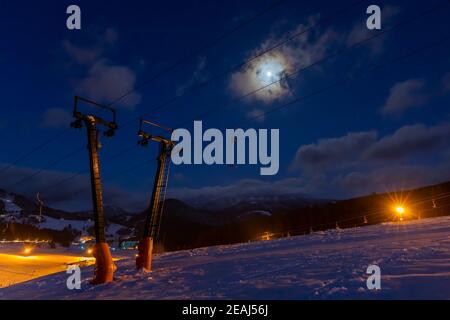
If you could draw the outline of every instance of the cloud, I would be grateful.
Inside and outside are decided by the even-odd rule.
[[[392,135],[384,137],[371,146],[363,155],[363,159],[380,160],[398,159],[420,153],[424,153],[435,150],[442,146],[446,143],[450,145],[449,136],[450,138],[450,126],[449,122],[444,124],[428,127],[422,124],[411,125],[405,126],[399,129]]]
[[[330,194],[336,197],[344,197],[367,194],[373,192],[383,192],[397,188],[411,188],[423,185],[441,182],[450,179],[450,155],[448,151],[450,147],[450,123],[443,123],[430,126],[422,124],[407,125],[400,128],[391,134],[380,137],[376,131],[349,133],[345,136],[327,139],[321,139],[317,143],[300,146],[290,167],[302,174],[305,181],[304,190],[309,190],[313,194]]]
[[[335,179],[332,183],[337,190],[345,190],[342,195],[358,196],[368,194],[375,192],[379,193],[405,189],[409,189],[446,181],[450,179],[450,166],[446,161],[438,166],[430,168],[429,166],[423,165],[388,165],[371,170],[365,170],[353,171]]]
[[[273,52],[255,60],[246,66],[244,70],[232,73],[228,88],[236,96],[242,96],[247,94],[251,94],[244,101],[251,101],[255,100],[260,102],[269,103],[281,97],[287,97],[291,95],[291,91],[287,81],[283,80],[286,74],[291,73],[293,69],[288,59],[281,52]],[[268,71],[264,72],[265,69],[270,70],[274,68],[278,70],[275,74],[275,77],[268,76],[266,82],[263,78]],[[270,84],[278,80],[280,81],[271,85]],[[266,87],[263,89],[259,88]]]
[[[118,36],[114,29],[108,28],[101,34],[98,33],[94,35],[95,40],[95,44],[91,46],[78,46],[67,40],[63,41],[63,46],[67,54],[76,62],[86,68],[87,75],[78,82],[75,86],[75,90],[77,94],[96,101],[106,103],[113,101],[123,94],[130,92],[134,89],[136,82],[136,74],[132,69],[126,66],[116,65],[104,57],[109,48],[116,44]],[[131,109],[141,102],[141,95],[137,93],[133,92],[121,100],[117,105]]]
[[[450,178],[450,160],[448,152],[450,145],[448,138],[450,134],[450,122],[431,126],[420,124],[403,126],[391,134],[379,137],[376,131],[359,132],[349,133],[340,137],[320,140],[316,143],[302,146],[298,149],[292,167],[301,172],[306,171],[307,175],[282,179],[270,182],[254,179],[243,179],[228,185],[216,185],[199,188],[169,188],[168,195],[200,206],[207,201],[228,198],[242,199],[246,197],[273,196],[291,194],[328,198],[343,198],[377,192],[383,192],[401,188],[410,188],[444,181]],[[77,210],[91,208],[91,201],[88,176],[79,176],[56,188],[48,189],[73,174],[55,171],[46,171],[23,184],[18,186],[13,191],[32,198],[40,191],[47,204],[59,208]],[[146,194],[133,192],[109,185],[104,185],[104,193],[105,205],[115,205],[131,211],[141,211],[147,204]],[[34,172],[32,168],[14,167],[0,174],[1,187],[6,187],[13,184]],[[398,162],[394,160],[403,159],[419,154],[437,160],[440,155],[442,162],[435,164]],[[174,179],[184,179],[180,176]]]
[[[316,143],[300,146],[291,165],[292,170],[300,175],[270,182],[254,179],[243,179],[228,185],[216,185],[199,188],[176,188],[168,190],[170,196],[201,206],[210,201],[220,201],[224,199],[229,203],[243,198],[284,195],[288,194],[307,195],[318,198],[339,199],[369,194],[375,192],[384,192],[400,189],[412,188],[446,181],[450,179],[450,139],[450,122],[427,126],[423,124],[406,125],[389,134],[380,137],[378,131],[351,132],[339,137],[321,139]]]
[[[31,168],[14,166],[7,170],[0,173],[1,188],[9,192],[13,192],[27,196],[30,199],[34,199],[37,192],[41,193],[42,198],[48,206],[70,211],[91,209],[92,205],[90,189],[90,180],[88,176],[84,175],[80,175],[60,184],[62,180],[73,177],[74,173],[47,170],[21,184],[14,186],[10,191],[11,186],[34,173],[37,169]],[[145,209],[147,203],[146,195],[138,192],[131,192],[111,185],[103,184],[104,204],[109,205],[118,206],[130,211],[139,211]],[[2,164],[1,167],[5,167],[8,164]]]
[[[358,159],[359,156],[377,141],[377,131],[369,131],[367,132],[361,132],[349,133],[346,135],[341,137],[319,140],[318,143],[305,145],[301,146],[297,151],[294,160],[291,165],[291,169],[314,173],[313,172],[323,170],[327,170],[331,168],[337,168],[351,164]]]
[[[403,113],[407,110],[414,107],[418,107],[423,105],[427,102],[427,97],[423,92],[425,84],[424,80],[418,79],[411,79],[406,81],[397,83],[390,89],[390,93],[385,104],[381,108],[381,112],[384,114],[395,114],[399,115]]]
[[[287,179],[284,179],[273,182],[267,182],[255,179],[243,179],[229,185],[223,185],[207,186],[199,188],[173,188],[168,190],[168,196],[186,201],[197,206],[202,206],[209,202],[221,199],[226,199],[232,201],[252,197],[260,197],[281,195],[290,194],[302,194],[306,189],[304,180],[297,178],[291,178]]]
[[[347,38],[347,44],[349,47],[354,45],[367,39],[371,36],[373,31],[368,29],[365,23],[360,23],[354,25]],[[383,51],[385,38],[380,37],[376,40],[369,41],[367,45],[373,55],[378,54]]]
[[[388,192],[401,189],[408,189],[443,182],[450,180],[450,161],[444,161],[439,165],[431,167],[427,165],[407,165],[391,164],[373,168],[359,168],[343,172],[337,175],[328,175],[318,172],[314,176],[288,178],[267,182],[258,180],[244,179],[228,185],[218,185],[199,188],[176,188],[168,190],[168,196],[182,200],[199,207],[208,206],[212,203],[217,206],[228,206],[233,203],[237,203],[244,199],[263,197],[275,197],[283,195],[294,195],[306,198],[343,199],[370,194]]]
[[[63,40],[63,47],[67,54],[72,58],[79,64],[84,65],[89,65],[97,61],[104,53],[108,47],[115,44],[118,37],[116,31],[111,28],[107,28],[102,35],[96,33],[95,38],[95,45],[91,46],[83,47],[75,45],[71,41],[67,40]]]
[[[288,39],[292,39],[285,44],[275,49],[271,50],[246,64],[241,70],[235,72],[231,75],[228,87],[233,95],[239,96],[254,92],[246,101],[258,101],[267,104],[275,100],[288,97],[292,94],[292,90],[289,85],[289,79],[287,76],[295,71],[312,63],[324,57],[332,47],[340,38],[339,34],[330,29],[323,32],[316,30],[312,30],[301,35],[295,37],[311,26],[317,21],[317,17],[311,15],[306,24],[300,24],[288,32],[280,36],[277,32],[273,32],[262,43],[259,47],[249,52],[248,57],[253,57],[272,48],[281,42]],[[266,88],[259,90],[261,88],[266,86]]]
[[[88,48],[78,47],[68,40],[63,41],[63,46],[67,54],[71,57],[78,63],[83,65],[92,63],[98,59],[101,55],[103,53],[103,49],[99,47],[90,47]]]
[[[102,101],[111,102],[123,93],[129,92],[134,88],[136,80],[136,74],[129,68],[124,66],[112,65],[105,60],[101,60],[94,64],[90,69],[87,77],[80,82],[76,88],[77,93],[98,101]],[[121,100],[120,105],[128,108],[132,108],[141,102],[141,95],[137,93],[132,93],[122,100]]]
[[[338,170],[364,164],[365,165],[372,164],[376,161],[397,160],[419,154],[426,154],[433,151],[439,150],[445,146],[450,146],[450,142],[448,138],[450,135],[450,123],[444,123],[433,126],[426,126],[422,124],[409,125],[401,127],[392,134],[379,138],[377,131],[357,132],[349,133],[344,136],[320,140],[316,143],[304,145],[299,148],[291,165],[292,170],[301,171],[307,173],[314,173],[318,171]]]
[[[324,30],[314,27],[319,19],[319,15],[312,15],[307,18],[305,23],[296,26],[287,32],[281,33],[282,28],[274,28],[261,45],[248,53],[249,62],[241,69],[231,74],[228,86],[231,93],[236,96],[241,96],[252,93],[244,100],[249,103],[260,102],[266,105],[293,95],[295,89],[289,75],[326,57],[337,47],[341,47],[343,42],[349,45],[367,38],[372,35],[365,25],[365,18],[363,24],[355,24],[348,36],[331,28]],[[400,12],[400,8],[392,5],[387,5],[382,8],[383,23],[390,20]],[[374,53],[382,51],[386,37],[377,41],[371,41],[368,45]],[[268,50],[268,52],[257,58],[251,58]],[[283,41],[288,41],[279,47],[276,46]],[[318,66],[314,69],[321,72],[321,68]],[[251,112],[247,115],[252,117]]]
[[[255,109],[253,110],[248,112],[247,114],[248,118],[249,118],[258,122],[264,122],[265,118],[265,114],[264,110],[259,109]]]
[[[43,113],[41,121],[41,124],[43,127],[54,128],[68,127],[73,119],[72,120],[72,115],[67,111],[65,109],[59,108],[49,108]]]

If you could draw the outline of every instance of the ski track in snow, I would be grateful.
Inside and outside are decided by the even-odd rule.
[[[155,257],[152,273],[136,272],[133,257],[119,262],[114,283],[95,286],[89,284],[93,271],[93,267],[82,268],[82,290],[69,291],[66,287],[67,274],[59,273],[0,290],[0,299],[450,299],[450,216],[403,223],[392,223],[358,228],[317,232],[311,235],[243,244],[211,247],[163,254]],[[372,264],[379,265],[382,273],[381,290],[367,290],[367,267]]]

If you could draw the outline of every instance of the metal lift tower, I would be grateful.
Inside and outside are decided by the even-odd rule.
[[[143,131],[143,125],[147,124],[161,128],[168,131],[172,131],[173,130],[143,119],[140,120],[140,128],[138,134],[141,139],[137,142],[142,146],[147,146],[150,140],[159,143],[159,153],[157,159],[157,168],[151,199],[150,207],[145,221],[142,239],[140,241],[138,248],[138,254],[136,260],[136,265],[137,269],[143,269],[146,271],[151,271],[153,243],[158,237],[160,228],[163,211],[165,196],[169,173],[170,161],[171,161],[170,154],[174,144],[172,141],[161,136],[153,135]]]
[[[116,118],[116,111],[112,108],[101,105],[93,101],[76,96],[74,99],[74,108],[73,115],[75,119],[71,126],[78,129],[82,127],[84,122],[87,129],[91,179],[91,188],[93,204],[93,211],[94,215],[96,243],[93,254],[96,260],[95,274],[92,283],[96,284],[100,284],[113,281],[113,276],[115,268],[110,251],[109,246],[106,241],[105,234],[105,220],[103,206],[102,190],[100,177],[99,158],[98,152],[100,148],[100,141],[98,125],[103,125],[108,129],[103,133],[107,137],[112,137],[117,129]],[[107,110],[111,112],[113,116],[112,121],[107,121],[95,115],[81,113],[78,109],[78,103],[79,101],[92,105],[98,108]]]

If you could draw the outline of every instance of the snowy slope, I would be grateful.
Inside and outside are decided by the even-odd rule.
[[[21,213],[22,209],[14,203],[14,196],[13,196],[6,194],[2,194],[4,195],[0,196],[0,201],[3,202],[4,208],[4,210],[6,214],[17,215]]]
[[[91,219],[82,220],[56,219],[48,216],[42,215],[42,219],[41,223],[36,220],[31,220],[27,217],[18,218],[14,216],[10,215],[11,216],[1,217],[0,222],[6,223],[11,222],[16,222],[29,224],[39,228],[40,229],[48,229],[60,231],[70,226],[72,229],[80,231],[84,235],[88,234],[87,230],[95,224]],[[122,225],[113,223],[109,223],[105,228],[106,235],[111,235],[118,238],[117,232],[125,227]],[[39,216],[33,216],[37,219]]]
[[[149,274],[135,272],[133,258],[119,262],[114,283],[98,286],[89,285],[89,279],[92,274],[92,267],[84,268],[82,274],[83,278],[82,289],[74,292],[66,289],[66,274],[62,273],[49,276],[0,290],[0,298],[5,299],[223,299],[379,299],[383,298],[394,299],[429,298],[450,299],[450,216],[398,224],[393,223],[343,230],[334,230],[297,237],[238,245],[213,247],[169,253],[156,257],[153,272]],[[367,265],[378,264],[382,271],[381,290],[372,292],[366,288]]]
[[[59,219],[55,219],[44,215],[45,220],[39,224],[39,228],[46,228],[54,230],[62,230],[70,225],[74,229],[78,230],[82,232],[87,230],[88,228],[93,226],[94,222],[90,220],[75,220]],[[105,230],[107,234],[115,234],[119,230],[124,227],[117,224],[112,223],[107,225]]]

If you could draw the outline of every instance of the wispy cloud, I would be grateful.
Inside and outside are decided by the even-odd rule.
[[[425,81],[421,79],[411,79],[405,81],[396,83],[390,90],[390,93],[385,103],[381,108],[381,112],[386,115],[391,114],[399,115],[403,114],[406,110],[424,105],[427,101],[427,96],[424,91],[425,87]]]
[[[393,188],[412,187],[445,181],[450,178],[450,155],[447,151],[450,147],[449,135],[450,137],[450,122],[428,126],[422,124],[408,125],[401,127],[392,133],[381,137],[376,131],[349,133],[343,136],[320,140],[316,143],[300,146],[291,165],[293,172],[297,172],[305,179],[305,188],[313,190],[313,194],[327,193],[346,197],[366,194],[372,192],[384,192]]]
[[[250,111],[247,113],[248,118],[249,118],[258,122],[264,122],[265,118],[265,114],[264,110],[259,109],[255,109]]]
[[[129,92],[134,88],[136,81],[136,75],[130,68],[111,64],[105,60],[102,60],[95,63],[89,70],[87,77],[80,81],[76,88],[77,93],[98,101],[108,102],[112,101],[124,93]],[[141,95],[134,92],[123,99],[119,104],[128,108],[132,108],[141,102]]]
[[[309,144],[301,146],[297,151],[294,159],[291,165],[291,169],[295,171],[299,171],[311,173],[333,169],[337,169],[351,164],[359,158],[368,148],[376,143],[378,135],[376,131],[369,131],[365,132],[352,132],[344,136],[319,140],[317,143]]]
[[[353,27],[347,37],[347,45],[350,46],[363,40],[373,36],[374,32],[379,32],[375,30],[369,30],[366,25],[366,19],[362,19],[353,25]],[[386,27],[392,24],[392,22],[397,15],[401,12],[401,8],[397,6],[390,5],[386,5],[381,7],[382,19],[382,25]],[[384,51],[386,42],[388,38],[387,36],[383,36],[376,39],[376,41],[371,41],[366,44],[366,48],[368,48],[370,54],[375,55],[382,53]]]
[[[401,159],[412,155],[421,154],[432,152],[447,144],[449,147],[450,145],[448,138],[450,135],[450,122],[433,126],[426,126],[422,124],[408,125],[402,127],[397,130],[391,135],[387,135],[379,140],[367,149],[363,156],[364,159],[375,160],[380,160]]]
[[[284,179],[273,182],[268,182],[255,179],[243,179],[228,185],[219,185],[207,186],[200,188],[173,188],[168,191],[168,196],[183,200],[191,203],[192,204],[202,206],[211,201],[216,201],[220,199],[233,198],[242,199],[252,197],[263,197],[280,195],[304,193],[305,189],[305,181],[298,178],[291,178],[289,179]]]
[[[409,189],[447,181],[450,179],[450,166],[447,162],[443,162],[432,168],[426,165],[420,165],[408,164],[406,165],[394,164],[373,169],[365,170],[360,169],[347,173],[332,180],[331,184],[337,190],[341,190],[341,193],[351,196],[358,196],[370,194],[374,192],[382,193],[383,192],[389,192],[395,190]]]
[[[73,44],[70,40],[63,41],[63,46],[68,56],[72,58],[77,63],[85,67],[87,73],[85,77],[78,81],[75,85],[75,90],[77,94],[105,103],[109,103],[125,93],[132,91],[136,83],[136,73],[129,67],[115,64],[105,57],[109,49],[118,42],[118,35],[114,29],[108,28],[102,33],[94,35],[95,40],[93,45],[81,46]],[[131,109],[141,102],[141,95],[137,93],[132,93],[124,99],[119,102],[118,105],[126,108]]]
[[[90,46],[79,46],[66,39],[63,42],[63,47],[66,53],[77,63],[83,65],[89,65],[97,61],[105,52],[108,48],[116,43],[118,36],[115,30],[111,28],[107,28],[103,33],[99,34],[95,34],[94,38],[95,38],[94,44]]]
[[[439,151],[442,147],[446,146],[450,147],[450,142],[447,137],[450,135],[450,123],[445,123],[432,126],[426,126],[422,124],[407,125],[400,128],[390,135],[386,135],[380,138],[376,131],[372,131],[349,133],[344,136],[320,140],[316,143],[300,146],[291,165],[291,169],[309,174],[313,174],[318,171],[326,172],[334,170],[338,171],[344,168],[349,168],[362,165],[367,166],[376,162],[389,166],[389,160],[395,160],[404,159],[419,154],[425,155],[434,151]]]
[[[207,78],[207,74],[205,69],[207,64],[207,61],[205,57],[201,57],[196,65],[195,69],[189,77],[187,81],[179,86],[176,91],[176,95],[181,95],[186,92],[185,91],[190,89],[193,86],[206,80]]]
[[[292,38],[283,45],[266,53],[260,57],[253,60],[242,69],[232,74],[229,83],[229,89],[235,95],[244,95],[251,92],[258,91],[245,101],[258,101],[267,104],[275,100],[287,97],[292,95],[292,89],[289,84],[286,76],[292,73],[300,68],[308,65],[322,58],[330,51],[332,47],[340,38],[340,34],[330,29],[322,31],[316,29],[303,33],[306,30],[318,21],[316,16],[310,16],[305,24],[299,24],[288,32],[281,34],[278,32],[272,32],[262,43],[259,47],[249,52],[248,57],[255,56],[273,47],[283,41]],[[257,90],[264,86],[268,86],[264,90]],[[303,35],[293,36],[301,33]],[[271,85],[269,85],[273,82],[277,82]]]

